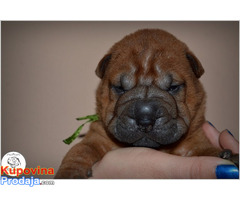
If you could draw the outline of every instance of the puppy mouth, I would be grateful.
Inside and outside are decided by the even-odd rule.
[[[133,146],[156,148],[174,143],[178,141],[187,131],[187,126],[183,119],[176,114],[176,108],[172,108],[169,103],[165,103],[165,102],[161,100],[151,99],[142,99],[130,103],[124,106],[124,109],[121,108],[122,112],[117,116],[113,119],[111,124],[108,128],[110,133],[119,141]]]
[[[157,122],[154,126],[149,125],[149,127],[140,127],[136,125],[127,125],[120,121],[118,123],[113,134],[117,140],[118,139],[121,142],[129,144],[133,146],[144,147],[157,148],[159,147],[177,142],[182,136],[185,132],[186,129],[185,129],[178,125],[178,120],[173,119],[160,126]]]

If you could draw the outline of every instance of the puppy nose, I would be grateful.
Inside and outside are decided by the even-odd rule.
[[[148,131],[150,131],[155,123],[156,119],[156,112],[157,110],[154,105],[150,102],[144,101],[139,101],[141,102],[137,102],[135,108],[135,112],[136,122],[138,126],[142,129],[144,129]]]

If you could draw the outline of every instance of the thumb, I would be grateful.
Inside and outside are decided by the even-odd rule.
[[[238,178],[238,170],[231,162],[215,157],[184,157],[172,155],[151,149],[145,148],[124,148],[112,151],[106,154],[102,160],[93,166],[93,178],[114,178],[121,179],[119,178],[127,179],[131,178],[136,179],[136,178],[147,179],[190,179],[190,178],[194,179],[229,178]],[[223,166],[229,166],[227,168]]]
[[[167,173],[167,177],[175,179],[216,179],[214,178],[222,179],[226,179],[239,178],[239,172],[237,167],[231,162],[227,160],[224,160],[220,158],[207,156],[192,157],[188,157],[172,156],[171,154],[171,160],[168,154],[161,158],[165,160],[165,164],[161,166]]]

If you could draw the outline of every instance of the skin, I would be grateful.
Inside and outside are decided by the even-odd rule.
[[[169,154],[147,148],[137,147],[132,148],[123,148],[114,150],[107,153],[102,160],[96,163],[93,167],[93,178],[97,179],[100,178],[133,179],[142,179],[146,178],[150,179],[154,178],[163,179],[197,179],[202,178],[207,179],[216,178],[215,174],[215,170],[218,165],[228,164],[232,164],[231,162],[220,158],[207,156],[191,157],[183,157]],[[223,149],[231,149],[235,153],[239,153],[239,142],[232,137],[226,130],[220,132],[206,122],[202,127],[207,137],[214,146]]]
[[[167,32],[160,30],[152,30],[145,29],[136,32],[125,37],[114,45],[99,63],[95,73],[101,80],[98,87],[96,97],[96,112],[99,116],[100,120],[92,123],[88,133],[81,142],[75,145],[68,151],[61,164],[55,178],[87,178],[91,177],[108,178],[207,178],[214,178],[214,168],[208,170],[210,165],[216,165],[216,161],[222,162],[218,157],[222,150],[220,146],[214,147],[204,135],[202,125],[205,121],[205,93],[199,79],[204,72],[202,65],[186,45]],[[104,172],[98,173],[98,169],[92,174],[92,166],[99,161],[96,166]],[[142,121],[151,121],[147,126],[142,125]],[[202,156],[216,156],[213,160]],[[161,152],[148,148],[143,147],[159,148]],[[190,175],[185,175],[183,171],[190,171]],[[133,145],[138,148],[125,148]],[[227,154],[222,154],[225,158]]]

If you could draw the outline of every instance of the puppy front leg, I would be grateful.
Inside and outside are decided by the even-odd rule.
[[[94,122],[91,126],[90,130],[82,141],[71,148],[64,158],[55,177],[57,179],[76,179],[87,178],[91,177],[92,173],[92,167],[97,161],[101,160],[104,155],[114,147],[114,143],[110,141],[102,127],[98,123]]]

